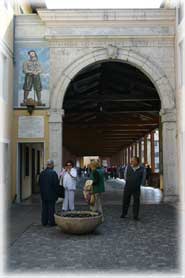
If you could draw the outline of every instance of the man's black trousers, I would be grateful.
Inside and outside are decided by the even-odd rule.
[[[131,198],[133,195],[133,216],[134,218],[138,218],[139,213],[140,201],[140,188],[129,188],[126,186],[125,185],[123,196],[123,200],[122,215],[124,216],[128,215],[127,214],[130,203]]]
[[[52,226],[55,225],[54,215],[55,211],[55,201],[51,200],[42,200],[42,213],[41,217],[42,225],[47,225],[47,224]]]

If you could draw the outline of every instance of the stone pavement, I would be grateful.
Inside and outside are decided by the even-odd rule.
[[[9,232],[7,237],[8,245],[8,250],[6,256],[6,272],[10,273],[29,272],[43,273],[58,272],[56,273],[80,272],[87,273],[91,272],[106,273],[114,272],[115,273],[160,273],[179,274],[179,234],[178,216],[175,207],[168,204],[152,205],[142,205],[140,215],[141,221],[135,222],[132,218],[132,211],[130,207],[128,219],[120,219],[122,191],[120,187],[116,188],[115,182],[108,182],[106,186],[107,191],[104,195],[103,205],[105,218],[105,222],[97,228],[93,234],[85,235],[70,235],[62,233],[57,227],[48,228],[40,226],[40,204],[37,197],[30,202],[26,202],[20,205],[14,205],[9,216],[13,225],[8,224],[7,227]],[[87,209],[87,205],[84,202],[80,188],[76,195],[76,209]],[[114,184],[113,188],[111,184]]]

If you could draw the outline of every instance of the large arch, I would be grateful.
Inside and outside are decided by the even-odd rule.
[[[144,73],[151,81],[154,85],[161,101],[161,112],[160,110],[163,135],[163,174],[164,192],[165,200],[173,200],[177,198],[177,184],[176,163],[177,165],[176,156],[176,113],[175,106],[176,108],[174,90],[164,71],[153,61],[148,57],[140,54],[130,49],[116,48],[118,47],[110,45],[106,48],[98,49],[80,57],[75,60],[65,68],[65,69],[61,74],[56,86],[54,86],[50,104],[51,109],[49,122],[50,124],[50,155],[56,162],[56,167],[59,171],[61,167],[62,160],[61,156],[62,152],[62,116],[61,118],[64,96],[71,81],[76,75],[79,72],[87,66],[100,61],[118,61],[131,64]]]
[[[162,106],[162,110],[170,110],[175,108],[175,94],[173,89],[164,71],[153,61],[148,57],[140,54],[130,49],[126,49],[118,48],[113,46],[109,46],[108,48],[99,49],[89,53],[75,60],[65,68],[65,70],[61,74],[59,79],[56,85],[53,89],[52,97],[50,102],[51,106],[51,109],[60,109],[63,105],[63,101],[65,93],[69,84],[76,74],[81,70],[87,66],[93,63],[106,60],[114,60],[126,62],[134,66],[140,70],[147,75],[154,85],[159,95],[161,102]]]

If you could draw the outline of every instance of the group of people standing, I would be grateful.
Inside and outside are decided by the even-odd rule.
[[[75,194],[77,179],[77,171],[74,166],[72,161],[67,161],[64,168],[58,176],[54,169],[54,164],[53,160],[48,160],[46,169],[42,171],[39,177],[39,181],[40,191],[42,203],[42,212],[41,221],[43,226],[49,225],[50,227],[55,225],[54,215],[55,211],[55,204],[58,198],[58,194],[61,183],[64,188],[64,198],[62,206],[62,212],[75,210],[74,199],[75,201]],[[128,210],[130,203],[131,197],[133,197],[133,216],[134,220],[139,220],[140,194],[140,187],[145,184],[146,174],[146,169],[141,165],[138,157],[133,157],[130,164],[125,167],[124,176],[126,183],[124,189],[123,196],[122,213],[120,217],[123,218],[127,217]],[[104,172],[103,168],[101,168],[99,163],[95,161],[91,165],[91,171],[89,179],[93,180],[93,193],[95,197],[95,201],[93,205],[90,206],[90,210],[98,212],[103,216],[103,212],[101,198],[101,194],[105,191],[104,178]]]
[[[62,207],[62,212],[75,210],[74,199],[75,201],[75,194],[77,179],[77,171],[72,161],[70,160],[65,163],[64,169],[60,172],[59,177],[54,169],[54,160],[48,160],[46,169],[42,171],[39,177],[39,181],[40,191],[42,203],[42,210],[41,221],[43,226],[49,225],[50,227],[55,225],[54,215],[55,211],[55,205],[59,195],[60,186],[62,185],[64,189],[64,197]],[[99,212],[99,213],[103,214],[102,206],[101,201],[101,193],[105,191],[104,180],[104,173],[100,166],[98,162],[93,162],[91,165],[91,173],[89,178],[93,180],[93,191],[95,198],[94,204],[90,206],[90,210]]]
[[[65,197],[63,202],[62,211],[74,210],[74,198],[76,187],[77,176],[77,172],[73,165],[73,161],[67,161],[64,168],[58,176],[54,168],[54,160],[48,160],[46,169],[42,171],[39,177],[39,182],[40,192],[42,204],[42,208],[41,221],[43,226],[54,226],[55,224],[54,216],[55,210],[55,205],[59,195],[61,181],[62,181],[62,185],[65,191],[64,194]]]

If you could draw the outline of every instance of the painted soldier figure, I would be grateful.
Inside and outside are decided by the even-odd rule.
[[[30,58],[28,61],[24,62],[23,67],[23,73],[25,73],[25,78],[23,87],[24,93],[24,97],[23,104],[21,105],[26,105],[29,93],[32,89],[32,86],[36,94],[37,98],[37,105],[43,105],[41,101],[41,96],[42,86],[41,82],[40,75],[42,72],[41,66],[38,60],[38,57],[35,51],[33,50],[27,51]]]

